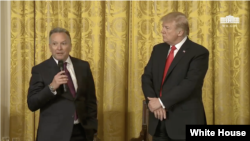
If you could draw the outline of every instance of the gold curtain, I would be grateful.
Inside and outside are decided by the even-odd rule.
[[[26,103],[28,86],[31,74],[31,68],[50,57],[48,42],[48,34],[51,29],[57,26],[64,27],[70,31],[73,46],[71,55],[84,60],[89,61],[94,77],[96,88],[98,103],[98,118],[99,122],[98,133],[98,137],[103,141],[128,141],[132,138],[138,137],[141,131],[142,115],[142,102],[144,98],[141,88],[141,76],[149,58],[154,45],[162,42],[160,18],[169,12],[178,11],[185,13],[188,17],[190,25],[190,39],[204,46],[210,51],[209,68],[205,80],[203,90],[203,98],[208,124],[250,124],[250,101],[249,86],[250,78],[249,74],[250,58],[249,41],[250,13],[250,2],[244,1],[193,1],[80,1],[11,1],[11,90],[10,113],[10,138],[18,138],[22,141],[34,141],[38,124],[39,111],[33,113],[29,111]],[[237,24],[221,24],[219,18],[229,16],[239,17],[241,23]]]

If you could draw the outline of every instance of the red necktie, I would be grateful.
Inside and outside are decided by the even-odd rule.
[[[171,65],[172,62],[174,58],[174,51],[176,48],[177,47],[173,46],[172,45],[171,50],[167,58],[165,66],[164,73],[162,81],[160,93],[160,98],[162,95],[162,86],[166,76],[168,70],[170,65]]]
[[[64,63],[64,68],[65,72],[68,77],[68,80],[67,84],[71,93],[74,98],[76,94],[76,93],[74,85],[70,74],[67,68],[67,62]],[[74,115],[75,121],[77,119],[77,115],[75,111],[75,117]]]

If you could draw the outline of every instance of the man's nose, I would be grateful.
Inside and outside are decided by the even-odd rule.
[[[57,50],[61,50],[62,49],[62,45],[60,43],[57,47]]]
[[[163,27],[161,31],[162,34],[165,33]]]

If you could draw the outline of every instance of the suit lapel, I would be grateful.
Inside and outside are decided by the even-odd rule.
[[[76,94],[75,99],[79,96],[78,95],[79,86],[81,86],[81,83],[80,78],[82,77],[81,74],[82,74],[80,69],[78,68],[82,67],[78,65],[81,65],[74,59],[76,58],[70,57],[71,60],[73,65],[74,70],[77,83],[78,87],[76,90]]]
[[[165,81],[169,75],[173,70],[174,68],[185,54],[188,53],[187,51],[189,47],[188,44],[190,42],[188,38],[183,45],[181,47],[174,58],[170,66],[164,81],[165,83]]]
[[[162,83],[163,75],[165,67],[166,61],[168,54],[168,50],[169,52],[170,45],[169,45],[166,43],[165,45],[164,43],[161,51],[159,55],[159,79],[160,85]]]
[[[60,70],[57,64],[53,58],[54,57],[50,57],[48,61],[49,71],[48,76],[49,74],[49,78],[52,78],[52,81],[54,77]]]

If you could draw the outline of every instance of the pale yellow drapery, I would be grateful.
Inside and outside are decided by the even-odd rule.
[[[11,90],[10,113],[10,138],[18,137],[22,141],[33,141],[35,140],[39,111],[34,114],[28,110],[27,103],[27,95],[28,85],[31,74],[31,67],[50,57],[48,42],[48,33],[53,27],[60,26],[69,30],[71,34],[73,47],[71,54],[73,56],[89,61],[95,80],[98,102],[98,118],[99,122],[98,137],[103,141],[128,141],[134,137],[138,137],[141,130],[142,102],[144,98],[141,88],[141,75],[146,64],[151,54],[152,49],[154,45],[162,42],[160,18],[169,12],[178,11],[185,13],[188,17],[190,25],[190,39],[206,47],[210,52],[209,69],[205,79],[203,90],[203,96],[208,124],[250,124],[250,103],[249,84],[250,80],[249,71],[250,62],[249,47],[249,29],[250,25],[249,20],[250,3],[246,1],[241,2],[191,1],[90,1],[22,1],[24,2],[13,1],[11,4]],[[229,16],[239,17],[241,23],[237,24],[221,24],[219,18]]]

